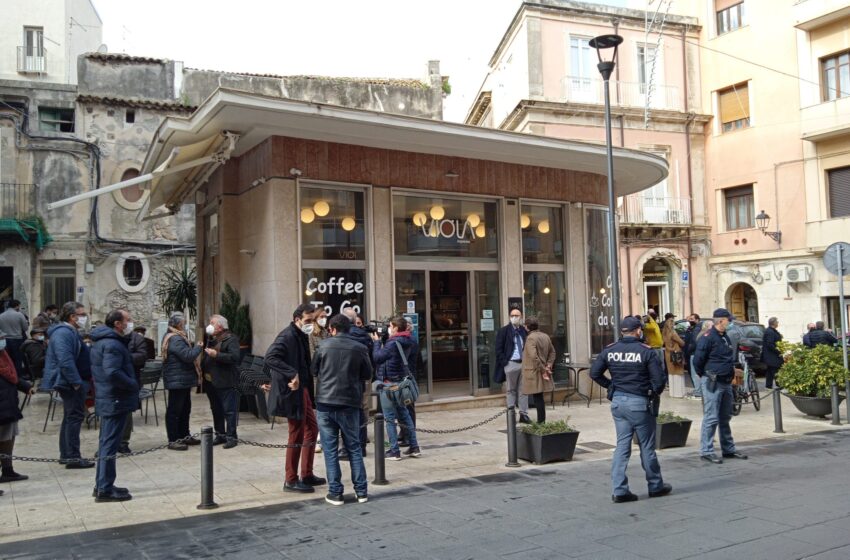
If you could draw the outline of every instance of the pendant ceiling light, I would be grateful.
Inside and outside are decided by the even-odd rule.
[[[354,218],[350,217],[345,217],[341,222],[341,226],[345,231],[350,232],[354,230],[356,226],[356,222]]]
[[[475,228],[481,223],[481,219],[478,214],[472,213],[467,218],[467,223],[469,223],[470,227]]]
[[[330,211],[330,207],[327,201],[321,200],[314,204],[313,209],[314,213],[319,217],[323,217],[328,215]]]
[[[427,221],[427,215],[423,212],[418,212],[413,215],[412,220],[414,225],[418,227],[422,227]]]
[[[540,233],[545,234],[549,232],[550,230],[550,225],[548,220],[543,220],[538,224],[537,228]]]
[[[531,224],[531,219],[529,215],[525,214],[524,213],[521,217],[520,224],[521,222],[521,228],[524,229],[528,228]]]
[[[440,220],[444,218],[445,214],[445,210],[440,204],[433,206],[430,210],[430,215],[432,219],[436,220]]]
[[[308,208],[303,208],[300,215],[302,223],[308,224],[313,222],[315,218],[315,215],[312,209]]]
[[[485,237],[486,235],[486,228],[484,223],[481,223],[474,229],[476,237],[481,238]]]

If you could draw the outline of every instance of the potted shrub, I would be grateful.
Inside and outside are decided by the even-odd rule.
[[[779,343],[779,349],[785,356],[785,362],[779,371],[776,381],[799,411],[811,416],[822,417],[831,414],[831,383],[836,382],[839,387],[843,387],[848,373],[844,367],[841,352],[827,345],[819,345],[814,348],[809,348],[799,343],[789,343],[784,341]],[[843,401],[844,396],[838,398]]]
[[[554,461],[568,461],[572,459],[579,434],[577,430],[568,424],[567,420],[561,420],[523,425],[517,429],[517,451],[519,458],[538,464],[542,464]]]
[[[677,415],[670,411],[666,411],[659,414],[656,420],[657,424],[656,429],[656,440],[655,449],[661,449],[671,447],[685,447],[690,429],[693,421]],[[633,435],[633,442],[638,445],[637,434]]]
[[[225,283],[224,290],[221,296],[220,314],[225,317],[228,321],[231,332],[238,337],[240,344],[240,351],[243,356],[250,351],[252,339],[252,326],[250,316],[249,304],[241,304],[241,296],[238,290],[234,289],[229,283]]]

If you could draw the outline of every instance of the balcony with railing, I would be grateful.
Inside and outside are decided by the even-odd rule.
[[[18,220],[28,218],[36,215],[35,201],[36,185],[32,184],[0,183],[0,219],[7,219]]]
[[[650,109],[678,111],[684,110],[678,87],[665,85],[651,85],[644,83],[611,80],[610,85],[612,106],[644,108],[648,97]],[[599,78],[568,76],[561,81],[562,102],[594,104],[604,105],[603,86],[603,81]]]
[[[648,197],[641,193],[622,197],[619,208],[619,218],[621,224],[635,224],[672,225],[687,226],[692,224],[691,207],[691,199],[678,197]]]
[[[32,74],[47,74],[46,49],[42,48],[38,48],[31,46],[21,46],[17,47],[17,70],[19,73]]]

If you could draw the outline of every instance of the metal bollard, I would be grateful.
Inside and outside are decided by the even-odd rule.
[[[213,495],[213,428],[209,426],[204,426],[201,430],[201,502],[196,508],[202,510],[219,508],[218,504],[214,502]]]
[[[832,381],[831,386],[831,398],[832,418],[831,425],[841,425],[841,419],[839,395],[838,391],[838,387],[836,383]]]
[[[507,414],[507,426],[508,448],[508,462],[504,465],[507,467],[521,467],[517,460],[516,419],[515,406],[509,406]]]
[[[845,394],[846,416],[850,423],[850,379],[845,381]]]
[[[782,416],[781,407],[781,394],[778,389],[774,389],[773,394],[773,406],[774,418],[775,426],[774,433],[784,433]]]
[[[372,484],[379,485],[388,485],[385,473],[384,423],[384,415],[380,413],[375,415],[373,440],[375,443],[375,477]]]

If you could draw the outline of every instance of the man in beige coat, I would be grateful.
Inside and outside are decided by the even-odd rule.
[[[537,423],[545,422],[545,404],[544,393],[555,390],[552,375],[552,370],[556,357],[556,352],[553,344],[549,336],[539,330],[539,323],[536,317],[527,317],[525,323],[528,334],[522,356],[522,393],[529,396],[533,397],[537,413]]]

